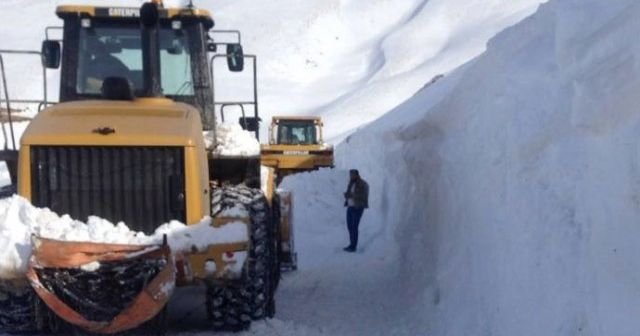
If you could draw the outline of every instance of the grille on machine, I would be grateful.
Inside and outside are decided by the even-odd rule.
[[[32,200],[34,205],[40,207],[48,207],[60,215],[69,214],[72,218],[84,221],[92,214],[109,220],[115,223],[123,221],[133,230],[151,233],[161,224],[173,220],[185,221],[184,150],[180,147],[100,147],[78,146],[31,146]]]

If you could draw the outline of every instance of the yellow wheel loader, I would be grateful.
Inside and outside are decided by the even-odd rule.
[[[269,131],[269,144],[261,146],[261,154],[262,165],[273,168],[275,172],[277,185],[281,182],[284,177],[295,173],[315,170],[324,167],[334,167],[333,147],[323,142],[323,124],[320,117],[288,116],[274,116]]]
[[[273,176],[277,187],[286,176],[300,172],[311,171],[324,167],[334,167],[333,147],[323,141],[323,123],[320,117],[290,116],[273,116],[269,131],[269,143],[261,146],[261,164],[269,170],[269,176]],[[295,251],[293,224],[293,195],[288,190],[277,189],[280,202],[280,262],[283,270],[297,270],[297,255]]]
[[[281,206],[270,174],[261,174],[259,148],[254,155],[234,155],[216,154],[216,136],[208,147],[203,134],[217,134],[218,116],[225,105],[238,104],[254,110],[253,117],[242,116],[241,125],[258,136],[258,104],[255,90],[256,56],[243,54],[239,32],[231,32],[234,41],[218,42],[210,12],[192,7],[165,8],[159,0],[134,8],[82,6],[58,6],[56,12],[63,21],[60,40],[51,38],[48,33],[40,52],[23,52],[42,57],[43,68],[60,70],[59,102],[54,104],[44,99],[17,146],[0,151],[0,160],[7,162],[17,193],[35,204],[82,221],[93,215],[117,222],[125,222],[131,229],[149,234],[162,224],[175,220],[188,224],[198,224],[205,216],[213,216],[212,226],[219,228],[239,222],[246,226],[247,238],[243,241],[210,244],[204,248],[193,245],[189,251],[177,253],[166,242],[145,246],[62,241],[33,237],[32,261],[23,279],[0,279],[0,332],[39,331],[67,334],[84,332],[110,334],[128,331],[135,335],[141,334],[140,328],[152,326],[154,334],[161,334],[166,324],[166,304],[175,286],[203,284],[207,315],[214,330],[238,330],[247,328],[252,320],[273,316],[275,310],[274,293],[278,285],[282,247],[290,242],[281,242],[282,218],[287,218],[290,207]],[[254,101],[240,103],[215,101],[214,78],[216,60],[226,61],[230,72],[245,71],[245,62],[253,66]],[[10,96],[6,91],[2,100],[11,122]],[[20,51],[0,50],[0,64],[3,57]],[[96,270],[80,266],[100,262]]]

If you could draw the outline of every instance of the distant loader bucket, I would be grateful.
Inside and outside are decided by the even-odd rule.
[[[167,244],[159,245],[126,245],[60,241],[33,237],[33,252],[27,276],[36,292],[52,311],[67,322],[93,333],[112,334],[134,328],[153,318],[164,308],[173,290],[175,282],[175,270],[170,248]]]

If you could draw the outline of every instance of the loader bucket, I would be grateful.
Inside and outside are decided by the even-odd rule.
[[[69,323],[92,333],[112,334],[134,328],[151,319],[164,308],[173,290],[175,282],[175,271],[170,249],[168,245],[126,245],[60,241],[34,237],[32,255],[27,276],[37,294],[55,314]]]

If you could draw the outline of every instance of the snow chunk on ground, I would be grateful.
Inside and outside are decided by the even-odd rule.
[[[260,155],[260,143],[255,137],[253,132],[244,130],[240,125],[230,122],[226,122],[217,125],[215,133],[215,143],[216,147],[212,150],[214,154],[224,156],[255,156]],[[204,132],[205,143],[208,149],[214,147],[213,135],[213,131]]]
[[[69,215],[59,216],[48,209],[36,208],[25,199],[15,194],[13,197],[0,200],[0,278],[18,278],[23,276],[26,271],[31,254],[31,236],[67,241],[77,241],[101,243],[144,245],[153,244],[161,244],[165,235],[171,248],[174,253],[187,253],[194,250],[204,250],[211,244],[240,242],[248,240],[248,232],[246,224],[239,221],[216,228],[211,225],[213,220],[209,217],[205,217],[200,223],[192,225],[186,225],[177,221],[172,221],[162,225],[150,236],[131,230],[122,222],[114,224],[104,219],[94,216],[90,217],[87,223],[72,219]],[[84,265],[90,269],[98,269],[99,265]]]

